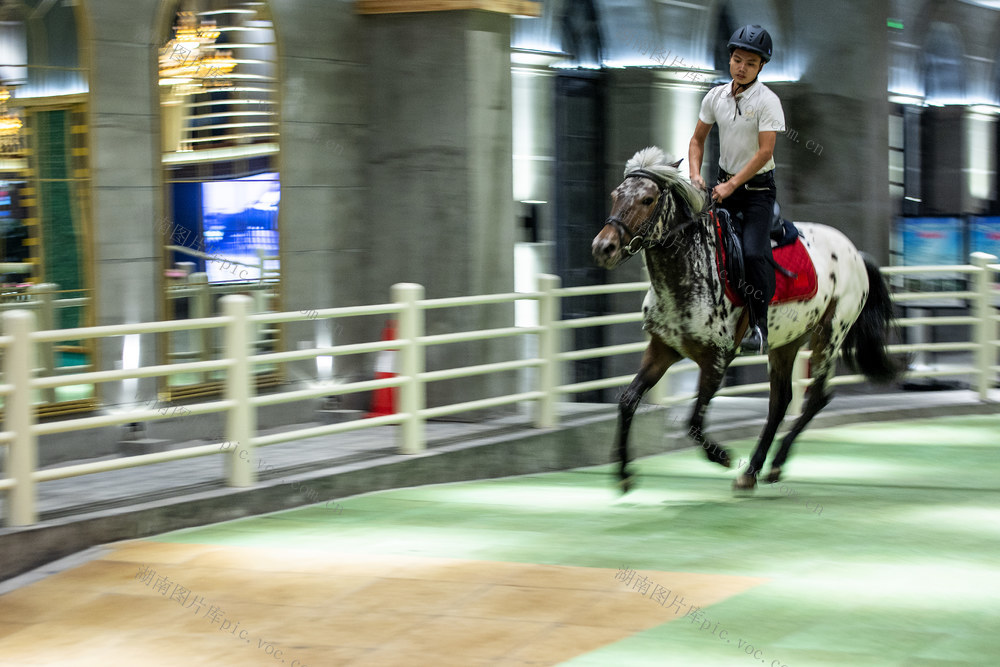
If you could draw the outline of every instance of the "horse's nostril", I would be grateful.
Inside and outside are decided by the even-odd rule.
[[[618,251],[619,246],[617,242],[606,239],[598,239],[594,241],[592,249],[593,256],[601,261],[609,261]]]

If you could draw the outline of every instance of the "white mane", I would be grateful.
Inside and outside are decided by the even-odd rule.
[[[678,169],[671,164],[677,161],[671,156],[658,147],[652,146],[638,151],[626,164],[625,175],[637,169],[643,169],[654,173],[663,178],[672,189],[684,198],[694,213],[702,212],[706,204],[706,194],[694,186],[686,179],[682,175]]]

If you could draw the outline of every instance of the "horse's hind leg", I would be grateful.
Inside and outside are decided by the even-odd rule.
[[[769,408],[767,420],[746,470],[737,477],[733,484],[734,489],[741,490],[753,489],[757,482],[757,476],[763,467],[775,435],[785,415],[792,396],[792,385],[791,381],[794,363],[802,341],[796,341],[772,350],[770,356],[769,377],[770,381]]]
[[[628,451],[628,439],[632,418],[644,394],[657,383],[669,367],[682,357],[678,352],[664,343],[654,335],[646,349],[638,373],[619,398],[619,415],[616,442],[620,465],[619,472],[623,492],[627,492],[632,487],[632,476],[628,469],[629,456]]]
[[[787,459],[794,441],[807,426],[814,416],[830,402],[832,395],[827,383],[833,372],[840,347],[844,335],[835,335],[833,326],[825,325],[815,331],[812,342],[813,351],[810,358],[811,368],[814,374],[814,380],[809,389],[809,395],[803,407],[803,411],[790,430],[784,437],[780,447],[772,460],[770,470],[766,478],[767,483],[779,482],[782,467]],[[840,327],[836,331],[845,330],[850,327]]]
[[[781,470],[790,452],[792,445],[799,434],[803,431],[814,416],[828,404],[832,396],[826,385],[827,375],[816,377],[810,388],[810,394],[803,408],[803,412],[793,426],[789,433],[782,439],[782,443],[771,463],[770,470],[766,478],[767,483],[772,484],[780,480]]]

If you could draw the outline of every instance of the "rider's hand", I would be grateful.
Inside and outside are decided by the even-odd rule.
[[[735,191],[735,187],[728,181],[723,183],[719,183],[712,191],[712,199],[719,203],[731,195]]]
[[[690,179],[692,184],[696,187],[702,190],[707,190],[707,187],[703,179],[700,174],[693,174]]]

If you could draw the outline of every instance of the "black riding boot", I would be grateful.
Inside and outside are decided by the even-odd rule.
[[[740,353],[747,355],[767,354],[768,350],[767,329],[767,317],[765,308],[765,313],[751,318],[751,322],[740,345]]]
[[[767,308],[775,291],[775,275],[772,260],[770,233],[770,225],[776,193],[772,171],[754,178],[765,182],[737,188],[726,202],[732,216],[738,211],[743,213],[742,236],[746,279],[743,291],[747,305],[751,310],[751,325],[740,346],[742,353],[762,354],[767,352]]]

